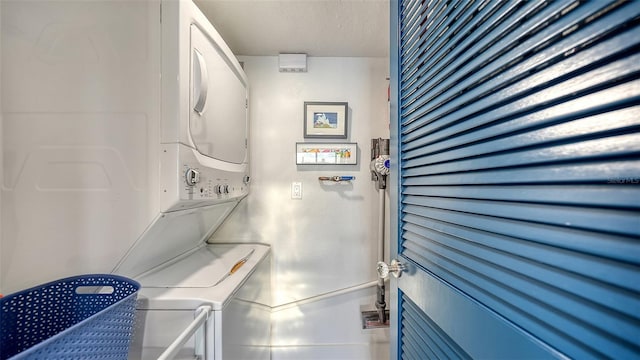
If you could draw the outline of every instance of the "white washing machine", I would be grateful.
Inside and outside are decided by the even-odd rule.
[[[206,245],[206,241],[249,191],[249,163],[248,80],[239,62],[202,12],[189,0],[110,1],[36,0],[32,1],[1,1],[2,127],[3,180],[1,189],[2,249],[0,265],[0,290],[8,293],[54,279],[84,273],[114,273],[137,279],[142,283],[140,310],[144,325],[136,335],[140,346],[133,357],[155,358],[159,349],[170,345],[197,313],[208,324],[179,350],[179,357],[214,359],[268,359],[268,345],[269,248],[262,245]],[[217,284],[239,260],[244,265]]]
[[[137,278],[142,287],[139,295],[136,328],[130,354],[130,359],[166,359],[249,360],[270,360],[270,247],[260,244],[208,244],[197,248],[192,251]]]

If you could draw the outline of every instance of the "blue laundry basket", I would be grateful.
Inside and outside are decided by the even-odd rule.
[[[0,299],[0,360],[47,359],[73,360],[86,359],[119,359],[126,360],[134,324],[137,293],[140,287],[139,283],[124,277],[105,274],[92,274],[72,277],[58,280],[12,294]]]

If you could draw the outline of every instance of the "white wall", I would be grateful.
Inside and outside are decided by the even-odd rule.
[[[0,268],[1,290],[9,293],[59,278],[80,274],[110,272],[158,213],[159,204],[157,172],[159,151],[160,51],[160,3],[154,2],[0,1],[3,17],[0,33],[2,40],[2,129],[3,173],[1,185],[2,261]]]
[[[277,57],[242,57],[251,85],[251,193],[212,238],[212,242],[262,242],[271,244],[273,252],[273,359],[388,359],[388,330],[360,330],[360,309],[374,309],[375,286],[316,301],[300,301],[340,289],[348,288],[375,280],[375,264],[377,260],[378,193],[369,171],[371,138],[389,138],[387,94],[388,59],[381,58],[308,58],[308,73],[279,73]],[[303,142],[303,101],[345,101],[349,103],[349,135],[345,142],[358,142],[358,165],[312,165],[296,166],[295,161],[295,142]],[[350,183],[336,184],[319,182],[318,176],[355,175],[357,179]],[[303,182],[303,199],[291,200],[291,183],[295,181]]]

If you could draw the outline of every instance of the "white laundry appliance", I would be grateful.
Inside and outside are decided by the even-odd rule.
[[[227,360],[270,359],[270,266],[269,247],[261,244],[209,244],[195,249],[179,258],[137,278],[143,287],[139,295],[136,328],[129,358],[134,359],[223,359]]]
[[[200,305],[208,306],[216,339],[208,332],[209,341],[219,349],[208,347],[209,359],[221,359],[225,329],[234,329],[221,322],[227,309],[243,291],[243,284],[261,282],[259,296],[238,298],[262,308],[267,304],[269,280],[262,273],[269,263],[269,249],[259,245],[209,245],[205,242],[249,191],[249,165],[248,82],[239,62],[208,20],[192,1],[97,1],[0,1],[0,25],[2,105],[2,250],[0,261],[0,286],[3,292],[11,292],[53,279],[81,273],[112,272],[141,280],[146,324],[154,324],[156,315],[175,306],[175,310],[197,312]],[[163,346],[152,337],[160,336],[153,325],[141,338],[152,347]],[[245,258],[244,265],[219,284],[209,282],[230,272],[229,266]],[[243,344],[268,344],[268,330],[245,333],[263,336]],[[181,320],[163,322],[162,327],[180,332]],[[194,264],[202,265],[189,276],[179,277],[185,268],[193,269]],[[193,343],[193,358],[204,345]],[[236,258],[252,249],[251,256]]]

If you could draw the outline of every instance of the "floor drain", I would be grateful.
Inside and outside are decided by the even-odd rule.
[[[387,320],[384,324],[380,322],[379,315],[378,317],[378,312],[374,310],[375,311],[362,311],[361,313],[362,325],[362,329],[367,329],[384,328],[389,327],[389,311],[387,310],[385,311]]]

